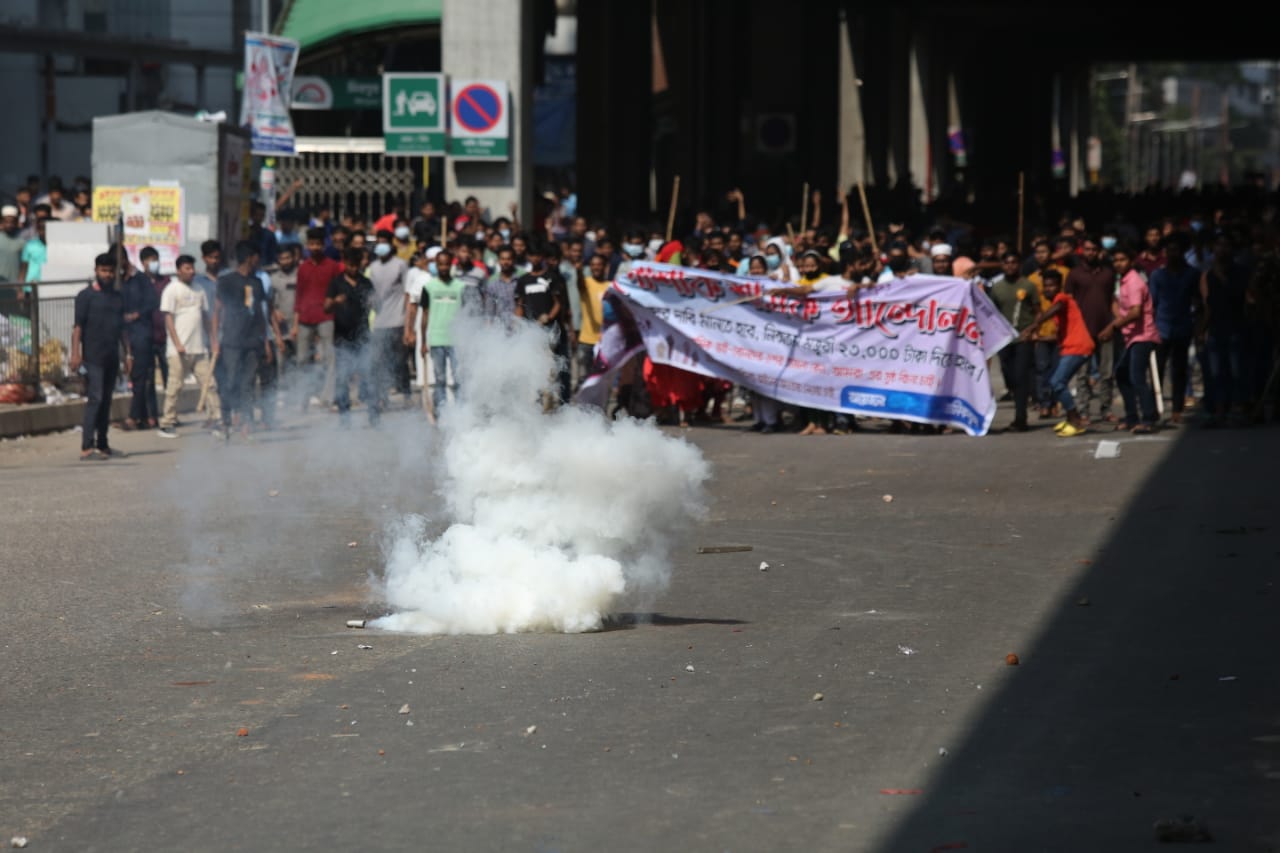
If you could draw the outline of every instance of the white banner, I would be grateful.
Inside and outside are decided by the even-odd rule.
[[[822,410],[951,426],[979,436],[989,429],[996,408],[987,371],[987,359],[1016,336],[1013,329],[981,290],[958,278],[918,275],[860,291],[851,299],[842,287],[801,297],[769,293],[784,286],[776,282],[654,263],[636,265],[613,286],[626,297],[652,361],[731,381],[779,401]]]
[[[252,138],[252,154],[266,156],[295,155],[295,135],[289,112],[292,95],[292,83],[299,50],[298,41],[261,33],[247,32],[245,36],[245,64],[240,123],[250,131]]]

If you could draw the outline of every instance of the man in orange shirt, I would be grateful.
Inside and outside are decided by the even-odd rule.
[[[1095,343],[1087,328],[1082,314],[1073,297],[1061,292],[1062,274],[1051,267],[1042,272],[1043,292],[1051,301],[1050,307],[1041,313],[1022,334],[1023,339],[1030,340],[1040,326],[1050,320],[1057,319],[1058,331],[1059,361],[1049,381],[1052,391],[1066,412],[1066,419],[1054,428],[1060,436],[1071,437],[1083,434],[1087,425],[1077,408],[1069,387],[1071,380],[1094,352]]]

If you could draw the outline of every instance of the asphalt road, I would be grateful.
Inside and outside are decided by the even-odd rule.
[[[436,447],[426,427],[338,433],[316,417],[249,445],[213,451],[206,436],[117,435],[127,459],[79,464],[77,435],[0,442],[0,686],[0,842],[22,834],[36,851],[379,849],[521,851],[1130,851],[1155,847],[1154,821],[1188,813],[1205,822],[1222,850],[1280,851],[1280,690],[1276,492],[1280,430],[1184,430],[1124,441],[1119,459],[1094,459],[1099,434],[1063,441],[1046,429],[980,439],[862,434],[844,437],[757,436],[721,428],[688,432],[714,465],[710,516],[679,539],[672,587],[653,603],[631,603],[612,629],[587,635],[421,637],[345,629],[345,620],[382,612],[369,593],[385,522],[436,501],[421,469]],[[695,546],[743,543],[752,552],[698,555]]]

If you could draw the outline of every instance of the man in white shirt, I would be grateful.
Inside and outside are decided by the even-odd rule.
[[[169,371],[159,435],[166,438],[177,438],[177,401],[186,376],[193,373],[202,388],[208,387],[208,412],[217,412],[221,410],[216,391],[212,386],[211,375],[212,368],[208,356],[211,315],[204,290],[191,284],[195,276],[195,260],[189,254],[176,258],[176,276],[165,288],[161,296],[160,305],[166,328],[166,355]]]

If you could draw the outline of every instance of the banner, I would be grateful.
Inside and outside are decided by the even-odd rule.
[[[268,156],[295,154],[295,136],[289,112],[293,88],[293,79],[299,48],[298,41],[260,33],[247,32],[245,36],[245,65],[240,124],[250,131],[252,139],[252,154]]]
[[[93,189],[92,205],[93,221],[114,225],[123,217],[123,244],[134,266],[140,267],[139,254],[143,247],[150,245],[158,251],[161,269],[167,272],[174,270],[176,259],[181,252],[184,243],[183,222],[183,192],[180,186],[158,186],[128,187],[98,186]]]
[[[643,353],[645,349],[644,341],[632,315],[624,308],[615,307],[623,299],[616,291],[604,293],[602,310],[605,320],[605,327],[600,340],[594,349],[592,368],[574,397],[577,402],[606,410],[612,387],[622,368],[634,357]]]
[[[787,286],[767,280],[653,263],[637,265],[614,282],[636,319],[652,361],[731,381],[776,400],[815,409],[955,427],[973,436],[986,434],[996,410],[987,371],[987,359],[1016,336],[1013,329],[981,290],[958,278],[919,275],[864,289],[851,299],[839,278],[819,282],[839,287],[802,297],[769,292]]]

